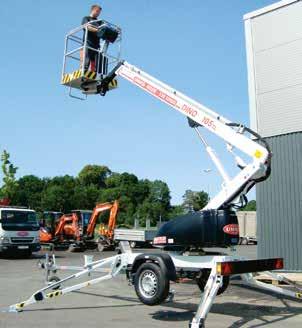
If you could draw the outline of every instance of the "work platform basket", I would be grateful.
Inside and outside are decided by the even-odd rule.
[[[95,20],[74,29],[69,32],[65,38],[65,43],[61,84],[65,86],[69,87],[69,95],[74,98],[85,99],[82,94],[93,94],[97,93],[97,86],[120,61],[121,53],[121,44],[122,36],[121,29],[117,26],[102,20]],[[100,48],[94,48],[89,45],[89,41],[87,37],[89,32],[89,26],[96,28],[98,25],[98,35],[100,39]],[[116,88],[118,84],[116,79],[113,79],[109,85],[109,90]],[[76,90],[80,91],[81,96],[75,94]]]

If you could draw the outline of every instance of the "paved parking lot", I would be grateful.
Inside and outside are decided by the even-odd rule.
[[[124,276],[119,276],[118,278],[45,302],[28,307],[23,313],[0,313],[0,328],[29,327],[109,327],[168,327],[175,328],[188,327],[188,323],[194,315],[200,296],[197,286],[189,284],[174,284],[170,287],[176,292],[174,302],[152,307],[145,306],[139,302],[133,288],[128,286]],[[239,280],[233,280],[227,291],[222,295],[217,297],[207,320],[206,327],[282,327],[302,327],[302,303],[281,297],[276,297],[242,286]],[[25,299],[43,285],[43,272],[37,269],[37,260],[43,255],[39,254],[31,259],[0,259],[0,307],[15,303]],[[77,265],[82,262],[83,254],[62,252],[57,252],[59,264],[66,264]],[[255,246],[240,246],[238,252],[243,255],[247,254],[251,257],[255,257]],[[94,252],[95,258],[99,257],[98,253]],[[108,252],[104,256],[109,256],[113,254]]]

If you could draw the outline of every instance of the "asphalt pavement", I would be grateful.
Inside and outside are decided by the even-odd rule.
[[[124,276],[118,276],[117,278],[59,297],[36,304],[26,308],[22,313],[0,313],[0,328],[31,327],[36,328],[57,327],[104,327],[108,328],[119,327],[127,328],[138,327],[152,327],[178,328],[187,327],[195,312],[200,298],[200,293],[196,284],[172,284],[171,289],[175,291],[174,301],[151,307],[141,304],[137,298],[133,287],[129,286]],[[206,327],[210,328],[231,327],[285,327],[289,328],[302,327],[302,303],[297,301],[275,295],[264,293],[254,289],[244,287],[239,280],[232,280],[230,286],[224,294],[216,297],[206,322]],[[0,308],[25,300],[44,284],[44,278],[43,271],[37,268],[37,262],[44,253],[40,253],[29,259],[12,259],[0,258]],[[81,265],[83,261],[83,253],[71,253],[63,251],[56,252],[58,264],[65,265]],[[256,246],[239,246],[236,254],[245,255],[251,258],[256,258]],[[90,252],[96,259],[100,258],[100,254],[96,252]],[[112,256],[114,252],[104,252],[102,256]],[[67,272],[58,272],[59,277],[67,276]]]

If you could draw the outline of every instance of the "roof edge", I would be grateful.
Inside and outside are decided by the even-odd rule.
[[[282,7],[284,7],[293,3],[301,1],[302,0],[284,0],[277,2],[270,5],[257,10],[246,14],[243,16],[243,20],[247,20],[261,15],[269,12],[273,11]]]

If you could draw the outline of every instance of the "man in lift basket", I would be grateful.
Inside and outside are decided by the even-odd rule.
[[[101,6],[96,4],[91,6],[90,15],[83,17],[82,21],[82,25],[89,23],[87,27],[88,31],[87,32],[87,46],[85,59],[84,56],[83,49],[81,52],[81,61],[84,65],[85,70],[88,70],[91,65],[91,71],[100,71],[100,66],[102,66],[98,64],[98,51],[100,47],[99,27],[104,23],[100,20],[98,20],[99,15],[101,14],[102,10]],[[85,35],[86,31],[84,29],[83,44],[85,41]],[[91,48],[96,50],[89,49]]]

